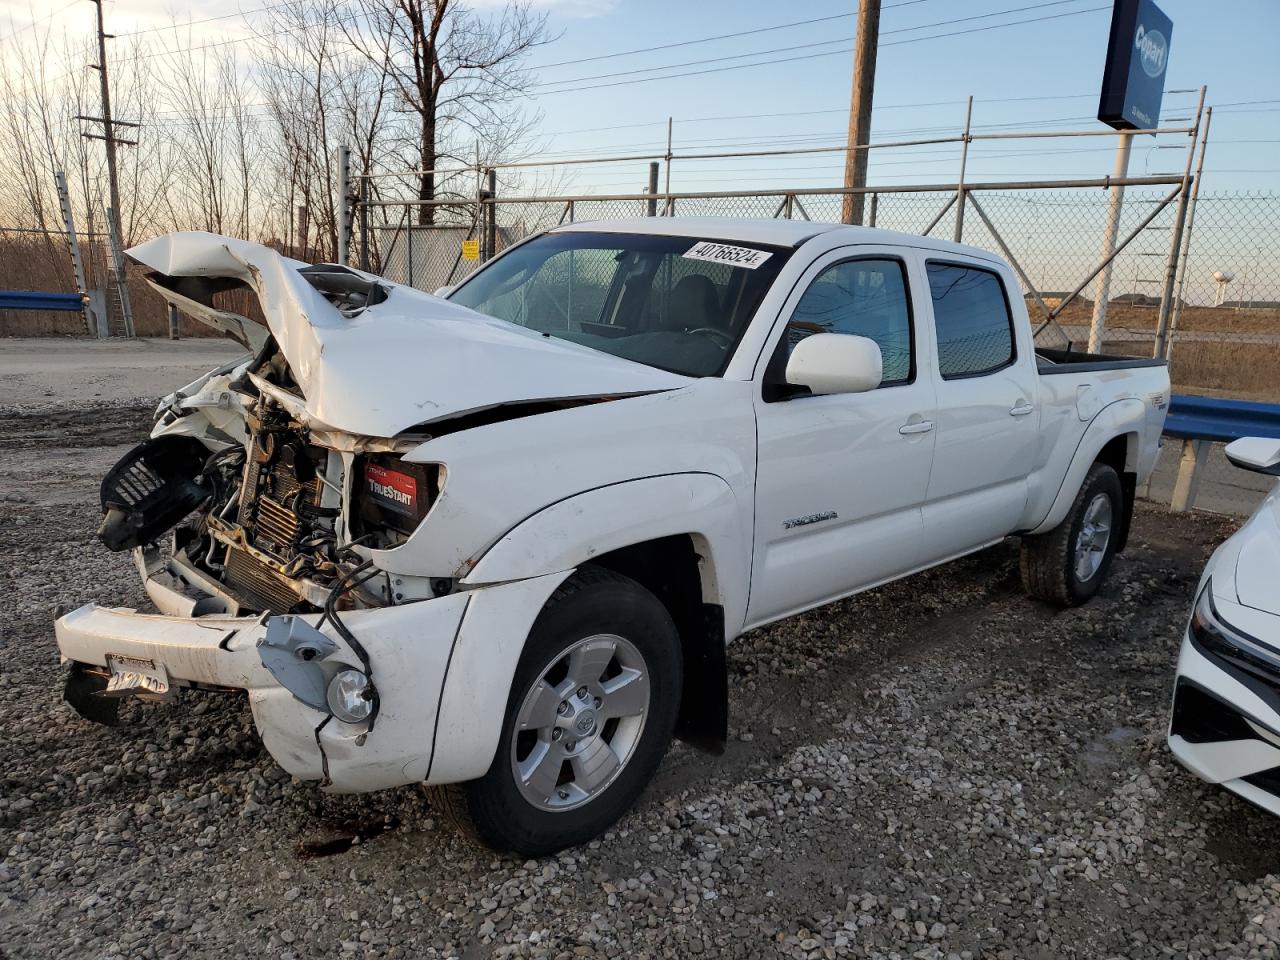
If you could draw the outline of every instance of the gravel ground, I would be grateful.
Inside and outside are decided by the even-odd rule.
[[[1280,957],[1280,832],[1274,819],[1183,772],[1162,743],[1174,662],[1191,591],[1203,562],[1235,521],[1141,507],[1128,553],[1117,561],[1103,595],[1081,610],[1057,612],[1023,598],[1010,545],[750,634],[731,647],[733,743],[719,759],[677,745],[636,810],[600,841],[541,862],[510,861],[467,845],[441,824],[412,788],[361,797],[328,797],[280,772],[257,742],[246,701],[229,695],[186,696],[163,706],[127,705],[115,730],[85,723],[60,702],[60,675],[50,622],[52,608],[97,597],[144,608],[146,601],[129,562],[95,543],[97,481],[148,421],[148,406],[113,402],[79,414],[55,403],[43,414],[32,403],[0,407],[0,551],[10,585],[0,605],[0,957],[669,957]]]

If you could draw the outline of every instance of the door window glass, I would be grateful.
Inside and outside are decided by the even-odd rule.
[[[880,346],[883,365],[881,387],[910,382],[914,372],[910,311],[903,265],[895,259],[858,259],[835,264],[824,270],[807,289],[795,309],[785,331],[788,355],[798,342],[816,333],[832,333],[856,335],[872,339]]]
[[[972,376],[992,372],[1010,364],[1014,358],[1012,322],[1002,283],[997,275],[987,270],[957,265],[931,262],[927,266],[938,346],[939,370],[944,379]]]

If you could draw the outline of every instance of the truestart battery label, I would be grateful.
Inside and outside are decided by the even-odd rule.
[[[368,492],[387,508],[403,514],[414,515],[417,508],[417,486],[415,478],[407,474],[385,468],[368,462],[365,466],[365,479]]]

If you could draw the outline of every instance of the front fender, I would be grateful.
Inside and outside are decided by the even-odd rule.
[[[1039,534],[1055,528],[1065,518],[1090,468],[1106,444],[1117,436],[1136,433],[1140,438],[1146,422],[1146,406],[1142,400],[1135,398],[1115,400],[1097,413],[1083,433],[1062,480],[1047,511],[1041,514],[1043,506],[1032,514],[1028,534]]]
[[[655,476],[600,487],[552,504],[512,528],[481,557],[461,583],[466,586],[526,579],[572,569],[612,550],[673,535],[692,535],[699,558],[704,602],[723,606],[727,631],[734,635],[745,619],[751,550],[750,516],[744,516],[734,492],[725,480],[710,473],[680,473]]]

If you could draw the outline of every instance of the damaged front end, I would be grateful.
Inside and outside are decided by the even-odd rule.
[[[181,687],[248,690],[263,739],[290,773],[334,784],[330,760],[365,744],[387,709],[402,719],[414,716],[417,690],[382,695],[369,645],[399,644],[407,631],[440,627],[415,653],[383,649],[380,666],[419,673],[442,672],[467,598],[406,615],[390,608],[452,593],[449,578],[405,578],[376,567],[369,551],[391,549],[412,535],[440,494],[445,474],[440,464],[402,463],[399,456],[425,439],[409,430],[391,439],[356,435],[314,418],[274,331],[254,331],[249,320],[214,308],[212,295],[231,286],[224,280],[152,275],[151,284],[166,298],[256,350],[253,356],[202,378],[162,401],[151,437],[124,456],[102,481],[100,541],[110,550],[131,552],[159,617],[88,605],[58,620],[57,633],[64,660],[72,662],[64,696],[86,719],[112,723],[119,698],[168,699]],[[295,274],[345,319],[387,296],[378,284],[343,267],[303,268]],[[359,758],[360,777],[336,784],[339,789],[367,789],[427,776],[386,737],[392,759],[388,765],[376,749]],[[254,280],[261,281],[261,267],[249,265]],[[269,302],[272,290],[256,290]]]
[[[441,441],[500,421],[679,388],[688,379],[542,335],[339,265],[308,266],[248,242],[196,233],[167,235],[128,252],[164,300],[246,346],[249,356],[205,376],[161,401],[152,436],[112,469],[102,484],[102,542],[113,550],[131,550],[158,615],[89,604],[58,619],[55,628],[62,658],[72,666],[66,697],[86,718],[111,719],[105,696],[165,699],[181,688],[247,690],[259,732],[272,755],[290,773],[340,791],[368,790],[422,781],[450,782],[482,775],[497,740],[490,723],[478,734],[471,703],[505,695],[521,645],[544,602],[571,571],[536,571],[518,578],[466,583],[477,560],[514,523],[546,503],[530,494],[507,509],[491,488],[493,469],[468,468],[454,443],[454,484],[433,451]],[[236,289],[254,294],[264,322],[223,309],[218,296]]]

